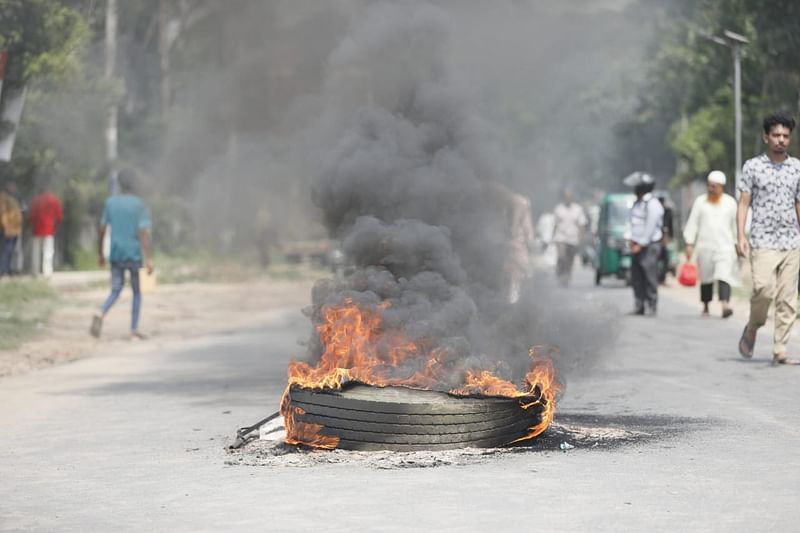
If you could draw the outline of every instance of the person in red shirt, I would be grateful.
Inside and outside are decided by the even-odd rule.
[[[47,185],[41,185],[39,194],[33,198],[29,211],[29,219],[31,223],[34,237],[32,245],[32,269],[34,276],[44,275],[49,278],[53,272],[54,246],[54,236],[56,232],[57,225],[63,221],[63,213],[61,203],[57,197],[49,191]]]

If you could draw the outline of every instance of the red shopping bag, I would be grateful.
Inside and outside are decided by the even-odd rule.
[[[692,287],[696,285],[698,276],[697,269],[696,265],[692,263],[683,263],[679,269],[678,276],[678,280],[681,285],[689,287]]]

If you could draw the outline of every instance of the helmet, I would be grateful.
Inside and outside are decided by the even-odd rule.
[[[629,187],[651,186],[655,184],[655,179],[651,175],[644,172],[637,171],[632,173],[623,179],[623,184]]]

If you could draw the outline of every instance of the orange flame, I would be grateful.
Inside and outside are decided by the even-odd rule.
[[[323,426],[298,420],[298,416],[305,414],[305,412],[302,408],[290,405],[287,388],[281,403],[281,411],[284,417],[284,425],[286,433],[285,441],[287,444],[300,445],[302,444],[325,449],[333,449],[337,447],[339,442],[339,438],[334,436],[329,436],[321,434]]]
[[[512,383],[496,376],[489,371],[483,370],[478,372],[468,371],[465,380],[464,386],[450,391],[451,394],[464,396],[471,395],[497,396],[515,398],[519,398],[520,406],[526,410],[534,407],[541,408],[540,422],[530,428],[528,434],[512,442],[515,443],[534,438],[546,430],[552,421],[555,413],[556,396],[560,389],[560,385],[555,377],[555,371],[552,361],[552,354],[543,355],[537,346],[528,351],[533,361],[531,369],[525,376],[525,390],[520,390]]]
[[[285,418],[286,442],[292,444],[303,444],[323,448],[335,448],[339,438],[319,434],[322,426],[299,421],[296,416],[303,414],[302,409],[292,406],[287,398],[291,387],[338,390],[349,382],[358,382],[377,387],[396,386],[424,389],[440,388],[452,371],[452,362],[448,361],[449,352],[441,348],[426,350],[407,338],[402,332],[383,328],[381,312],[390,306],[386,301],[371,310],[360,307],[348,298],[342,305],[324,309],[324,322],[317,328],[324,350],[319,362],[313,367],[303,362],[290,362],[288,370],[288,385],[281,404],[281,412]],[[462,386],[450,389],[449,393],[458,396],[494,396],[518,398],[523,409],[535,407],[541,410],[540,422],[531,428],[526,436],[514,442],[530,439],[542,433],[552,421],[555,409],[555,401],[559,388],[551,358],[541,354],[535,348],[530,351],[533,362],[531,370],[526,374],[524,390],[486,370],[469,370],[464,374]]]

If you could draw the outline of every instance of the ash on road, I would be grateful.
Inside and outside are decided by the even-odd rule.
[[[708,421],[667,417],[605,417],[594,415],[566,414],[559,415],[560,422],[553,423],[544,434],[529,442],[501,448],[468,448],[450,450],[402,452],[384,451],[366,452],[343,450],[323,450],[285,444],[283,440],[285,433],[280,421],[263,426],[261,438],[250,442],[239,449],[230,450],[226,465],[261,466],[310,467],[327,464],[348,464],[377,469],[425,468],[444,466],[460,466],[499,460],[508,455],[546,453],[552,452],[575,453],[579,450],[599,451],[646,443],[650,441],[670,439],[689,430],[697,430],[714,422]]]

